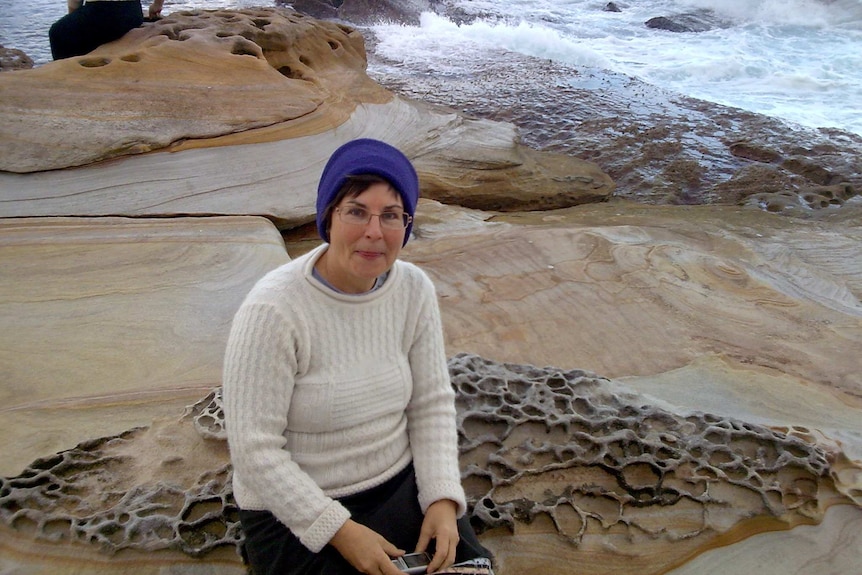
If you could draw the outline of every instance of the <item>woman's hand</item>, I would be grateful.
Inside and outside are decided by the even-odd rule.
[[[435,553],[428,567],[428,573],[431,573],[454,564],[456,553],[456,548],[460,539],[457,527],[457,504],[453,501],[446,499],[436,501],[427,508],[420,533],[420,537],[415,552],[424,552],[433,538],[435,542]]]
[[[370,575],[403,575],[399,569],[392,564],[391,557],[399,556],[404,554],[404,550],[399,549],[379,534],[371,529],[352,520],[348,520],[335,534],[330,542],[347,561],[360,572]]]

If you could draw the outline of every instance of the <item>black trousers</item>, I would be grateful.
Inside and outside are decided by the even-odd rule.
[[[292,532],[267,511],[250,511],[240,510],[239,515],[245,538],[245,556],[255,575],[355,575],[359,573],[329,544],[316,554],[307,549]],[[376,531],[399,548],[412,552],[418,540],[424,516],[419,505],[413,464],[382,485],[362,493],[338,499],[351,513],[352,519]],[[460,538],[456,553],[456,562],[483,557],[491,558],[490,552],[482,546],[465,515],[457,522]]]
[[[99,46],[118,39],[143,23],[143,11],[139,0],[126,0],[122,1],[109,1],[87,2],[76,10],[64,16],[54,23],[49,30],[49,37],[52,54],[54,60],[87,54]]]

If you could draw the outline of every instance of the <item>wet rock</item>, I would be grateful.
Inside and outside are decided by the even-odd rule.
[[[782,167],[792,173],[797,174],[814,183],[825,186],[840,183],[846,181],[846,177],[842,175],[834,174],[822,166],[808,158],[802,157],[793,157],[787,159],[782,162]]]
[[[617,4],[613,2],[609,2],[604,6],[603,10],[609,12],[622,12],[622,10]]]
[[[741,168],[728,180],[714,187],[713,191],[721,202],[734,204],[743,202],[750,196],[754,194],[771,194],[786,193],[790,195],[797,195],[797,191],[805,184],[804,179],[787,173],[774,165],[765,165],[757,163]]]
[[[365,0],[280,0],[277,4],[289,6],[298,11],[320,19],[337,18],[358,25],[372,25],[380,23],[400,23],[410,25],[418,25],[421,12],[430,10],[432,6],[430,1],[424,0],[379,0],[375,1]]]
[[[823,185],[823,171],[830,173],[837,183],[846,182],[856,190],[862,189],[862,165],[858,151],[862,146],[862,136],[833,129],[810,129],[742,110],[673,94],[630,77],[591,68],[565,66],[504,52],[461,77],[439,80],[425,70],[416,70],[412,77],[400,63],[396,79],[387,75],[388,61],[370,51],[372,76],[392,91],[435,103],[445,103],[474,116],[516,124],[523,142],[536,149],[570,155],[594,162],[612,177],[616,185],[614,196],[646,203],[699,204],[734,202],[751,191],[736,193],[723,183],[748,177],[744,169],[756,164],[771,165],[796,193],[813,185]],[[821,168],[801,170],[800,162]],[[671,179],[676,172],[684,176],[678,181]],[[782,164],[790,158],[797,159],[786,167]]]
[[[280,6],[288,6],[299,12],[318,19],[332,19],[338,17],[337,4],[324,0],[294,0],[292,1],[277,1],[276,4]]]
[[[733,156],[761,163],[774,163],[780,160],[781,156],[774,150],[766,148],[743,141],[731,143],[728,147],[729,151]]]
[[[34,62],[27,54],[20,50],[6,47],[0,45],[0,72],[33,68]]]
[[[709,10],[704,10],[690,13],[678,14],[670,16],[662,16],[651,18],[644,23],[647,28],[656,29],[677,33],[695,33],[708,31],[715,28],[729,27],[729,23],[717,17],[715,13]]]
[[[421,12],[430,10],[430,2],[423,0],[345,0],[338,9],[338,17],[358,25],[371,25],[381,23],[400,23],[408,25],[418,25]]]

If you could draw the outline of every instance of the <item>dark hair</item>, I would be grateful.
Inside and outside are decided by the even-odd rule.
[[[361,174],[357,175],[347,176],[344,183],[335,195],[333,199],[323,212],[323,219],[327,231],[330,227],[332,213],[336,207],[347,197],[354,198],[360,195],[373,185],[380,183],[388,185],[397,195],[397,191],[387,179],[373,174]]]

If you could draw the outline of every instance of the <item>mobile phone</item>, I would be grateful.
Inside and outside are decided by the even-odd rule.
[[[402,571],[408,574],[421,574],[426,573],[428,564],[430,563],[431,559],[428,554],[423,552],[424,553],[409,553],[397,558],[392,559],[392,563]]]

